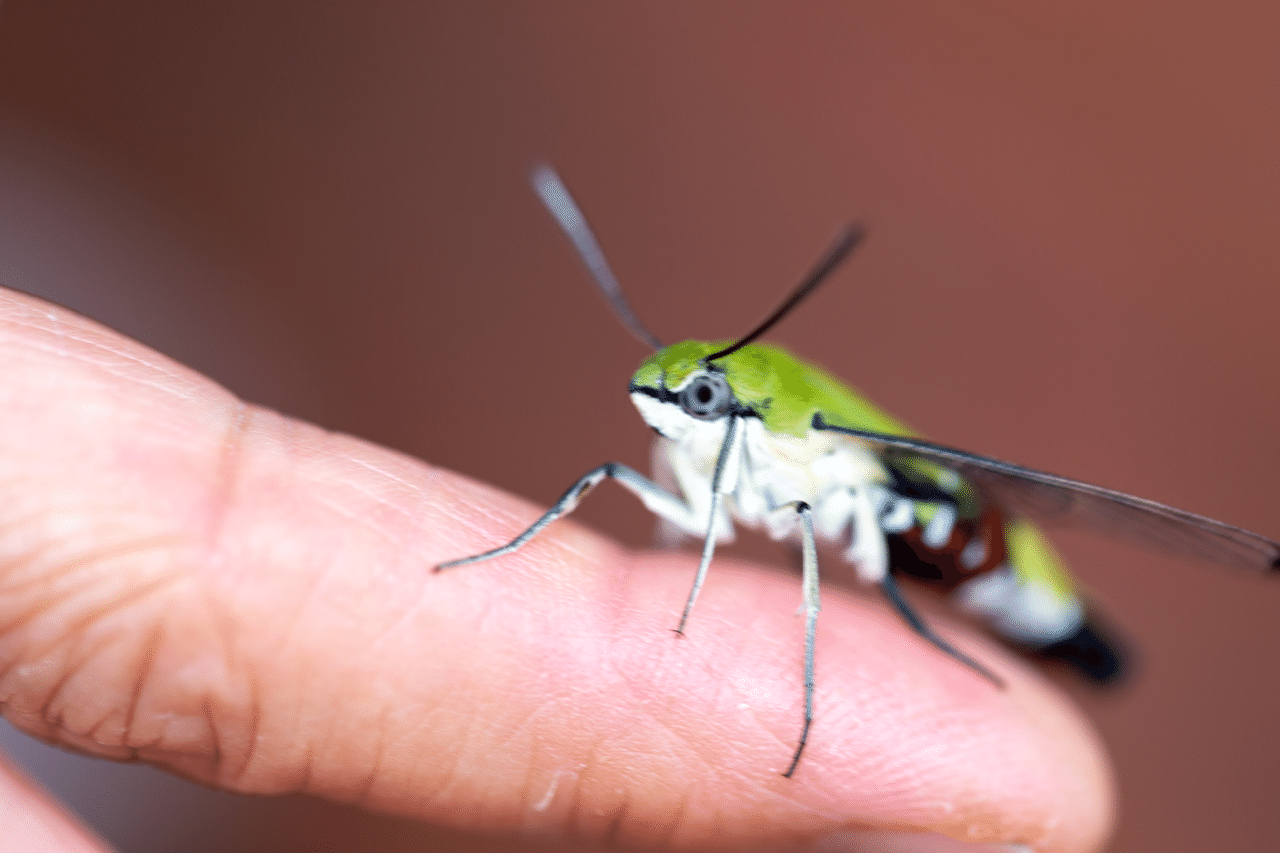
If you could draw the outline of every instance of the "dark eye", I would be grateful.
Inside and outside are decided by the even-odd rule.
[[[679,394],[679,401],[682,408],[686,413],[698,419],[711,420],[721,417],[728,411],[734,399],[728,382],[721,376],[714,374],[703,374],[693,379]]]

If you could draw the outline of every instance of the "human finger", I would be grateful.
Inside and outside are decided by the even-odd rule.
[[[503,560],[434,575],[433,564],[500,543],[537,516],[526,503],[447,471],[247,405],[182,366],[86,320],[26,296],[0,295],[0,447],[0,686],[9,720],[39,737],[106,757],[147,760],[225,790],[271,794],[301,791],[457,827],[649,846],[725,847],[814,841],[851,830],[928,832],[972,841],[1030,843],[1047,852],[1096,850],[1110,826],[1110,790],[1105,759],[1086,725],[1044,681],[996,648],[959,630],[948,636],[999,670],[1009,689],[999,690],[917,640],[878,606],[829,594],[820,630],[818,714],[803,765],[792,780],[781,776],[797,739],[801,704],[799,595],[792,580],[755,567],[719,560],[684,638],[668,630],[687,591],[692,561],[684,555],[630,555],[566,520]]]
[[[0,828],[0,853],[107,853],[108,848],[68,812],[29,779],[15,766],[0,755]]]

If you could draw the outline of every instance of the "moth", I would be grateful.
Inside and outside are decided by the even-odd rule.
[[[555,520],[572,511],[597,484],[611,478],[633,494],[671,530],[703,540],[700,563],[676,630],[682,633],[702,587],[717,543],[732,540],[735,524],[762,529],[774,538],[798,540],[801,552],[804,611],[804,717],[797,745],[783,776],[793,777],[807,744],[813,719],[815,632],[819,609],[818,540],[836,545],[862,582],[878,586],[894,609],[923,640],[1000,688],[997,675],[938,635],[905,599],[896,577],[907,575],[941,588],[963,610],[983,618],[994,632],[1018,647],[1067,662],[1095,681],[1113,680],[1122,671],[1122,655],[1088,610],[1059,557],[1032,518],[1076,525],[1168,551],[1261,572],[1280,571],[1280,543],[1240,528],[1141,498],[925,441],[828,373],[773,345],[755,342],[812,293],[861,241],[865,229],[848,225],[796,289],[756,328],[734,341],[686,341],[665,346],[636,318],[585,218],[555,171],[544,164],[531,172],[533,188],[568,238],[620,320],[652,350],[631,379],[628,393],[643,419],[658,435],[656,480],[677,485],[673,493],[620,462],[607,462],[584,475],[536,522],[504,546],[437,565],[436,571],[498,558],[519,549]]]

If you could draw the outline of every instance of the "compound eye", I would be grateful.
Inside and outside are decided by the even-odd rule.
[[[724,378],[715,374],[702,374],[692,380],[679,394],[679,401],[682,408],[687,414],[702,420],[712,420],[721,417],[728,412],[734,399],[730,386]]]

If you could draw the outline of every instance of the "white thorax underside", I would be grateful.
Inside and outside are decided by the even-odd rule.
[[[719,486],[725,499],[717,515],[715,530],[718,541],[732,541],[734,520],[753,527],[761,527],[775,539],[789,538],[796,532],[794,502],[803,500],[812,507],[816,536],[847,546],[846,556],[857,568],[860,579],[874,584],[883,578],[888,566],[886,522],[892,520],[900,530],[910,526],[914,517],[909,501],[896,497],[885,486],[889,478],[877,456],[855,438],[811,430],[802,438],[769,432],[758,417],[741,417]],[[654,449],[655,478],[665,486],[675,486],[687,502],[696,525],[667,518],[669,533],[672,527],[684,535],[702,538],[708,529],[714,473],[730,419],[702,420],[690,416],[675,402],[662,402],[646,394],[632,393],[632,399],[647,423],[662,435]]]

